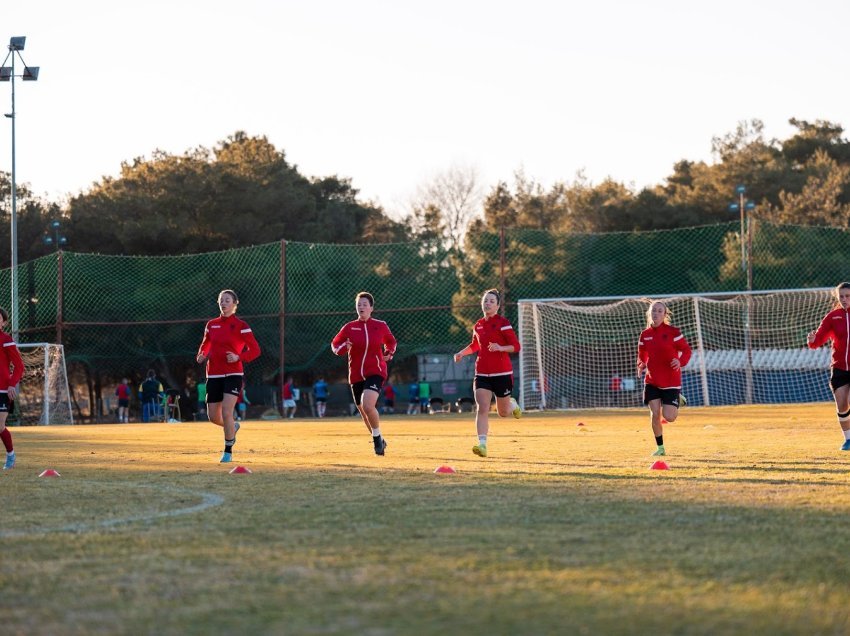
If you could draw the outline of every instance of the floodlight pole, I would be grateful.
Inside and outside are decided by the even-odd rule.
[[[11,292],[11,298],[9,311],[11,315],[11,333],[13,340],[18,341],[19,324],[18,317],[18,253],[16,199],[16,132],[15,117],[16,113],[15,106],[15,55],[10,42],[9,48],[11,56],[11,65],[12,69],[11,78],[11,127],[12,131],[11,140],[11,150],[12,154],[11,165]]]
[[[12,119],[12,138],[11,147],[12,151],[11,172],[11,217],[10,224],[11,254],[11,298],[9,310],[11,314],[11,330],[13,339],[17,341],[19,333],[18,268],[17,213],[16,178],[16,118],[15,95],[15,55],[20,56],[24,71],[22,77],[26,81],[36,81],[38,77],[39,67],[28,67],[24,62],[20,53],[24,48],[26,39],[23,35],[10,38],[6,60],[11,57],[11,67],[6,67],[4,61],[0,74],[0,81],[11,81],[12,109],[6,117]]]

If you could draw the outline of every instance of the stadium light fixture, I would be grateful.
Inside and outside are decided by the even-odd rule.
[[[12,130],[11,199],[11,300],[9,309],[11,313],[11,328],[12,336],[17,342],[18,338],[19,311],[18,300],[18,265],[17,232],[16,187],[16,140],[15,121],[16,117],[15,102],[15,59],[17,55],[24,69],[20,77],[25,81],[37,81],[39,73],[39,67],[31,67],[26,65],[21,54],[25,47],[26,36],[15,36],[10,38],[7,55],[0,69],[0,81],[11,81],[11,98],[12,108],[10,113],[5,116],[12,120]]]
[[[42,239],[44,244],[48,246],[55,246],[56,250],[62,249],[68,242],[66,237],[60,234],[61,222],[58,220],[53,220],[50,224],[50,228],[53,232],[53,237],[48,233]]]
[[[745,198],[746,190],[746,185],[739,185],[734,189],[738,197],[738,201],[729,204],[728,209],[732,212],[740,214],[740,233],[742,266],[742,270],[747,273],[747,289],[752,291],[752,265],[751,260],[752,238],[750,218],[750,214],[756,207],[756,203]]]

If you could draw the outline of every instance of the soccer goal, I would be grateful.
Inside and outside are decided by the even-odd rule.
[[[652,298],[666,303],[671,310],[673,324],[681,329],[694,353],[689,363],[683,370],[683,392],[689,405],[723,405],[829,401],[832,397],[828,386],[830,355],[829,346],[810,351],[805,337],[836,304],[829,288],[814,289],[662,296]],[[635,369],[638,336],[645,327],[649,298],[635,296],[520,300],[518,327],[522,349],[520,354],[521,398],[523,409],[561,409],[642,406],[642,382]]]
[[[18,347],[25,366],[25,370],[17,395],[15,409],[20,425],[73,424],[73,418],[63,346],[58,344],[40,343],[18,343]]]

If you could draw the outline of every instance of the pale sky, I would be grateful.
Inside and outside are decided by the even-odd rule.
[[[711,138],[733,131],[740,120],[762,119],[768,137],[787,138],[792,132],[790,117],[850,125],[850,84],[848,80],[850,4],[847,0],[717,0],[699,3],[667,0],[434,0],[414,3],[401,0],[145,0],[10,0],[2,11],[0,41],[5,50],[9,36],[27,36],[24,62],[41,68],[38,83],[16,81],[17,180],[49,200],[60,201],[119,171],[121,163],[160,149],[177,155],[197,146],[211,147],[238,130],[267,137],[304,175],[350,177],[364,200],[373,200],[397,215],[422,183],[454,165],[475,167],[486,189],[502,179],[511,183],[517,169],[548,187],[556,181],[571,181],[580,169],[596,184],[608,176],[637,188],[662,182],[679,159],[712,161]],[[11,121],[0,121],[0,170],[11,172]],[[0,83],[1,112],[11,112],[11,84]]]

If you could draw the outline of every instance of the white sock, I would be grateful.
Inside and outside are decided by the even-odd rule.
[[[845,440],[850,440],[850,430],[842,430]]]
[[[372,429],[372,436],[375,437],[380,437],[381,435],[380,428],[374,428],[376,429]]]
[[[486,446],[487,442],[487,435],[479,435],[478,437],[479,441],[479,445],[484,446]]]

